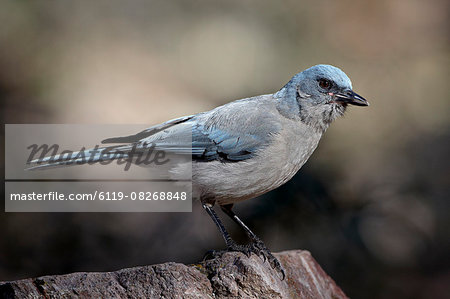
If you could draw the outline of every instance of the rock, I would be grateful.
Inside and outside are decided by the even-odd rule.
[[[249,257],[237,252],[225,253],[222,257],[192,265],[187,265],[176,263],[168,263],[150,266],[134,267],[113,272],[95,273],[75,273],[64,275],[50,275],[37,278],[6,282],[0,282],[0,298],[334,298],[347,298],[343,292],[327,274],[321,268],[308,251],[293,250],[274,254],[285,268],[286,278],[281,281],[281,274],[271,268],[269,264],[256,255]]]

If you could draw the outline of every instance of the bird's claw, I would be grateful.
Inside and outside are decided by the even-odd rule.
[[[263,258],[263,263],[267,260],[273,269],[277,270],[277,272],[281,273],[282,279],[283,281],[285,277],[285,272],[277,258],[275,257],[260,239],[255,239],[250,245],[252,248],[252,252]]]
[[[274,269],[281,274],[283,281],[285,278],[285,273],[280,263],[272,254],[262,241],[258,239],[247,245],[242,245],[234,244],[230,245],[227,249],[223,250],[215,251],[217,250],[211,250],[205,253],[203,260],[212,259],[217,257],[221,257],[224,253],[229,252],[240,252],[244,254],[248,257],[253,253],[262,258],[263,262],[268,261],[272,269]]]
[[[204,261],[207,260],[212,259],[218,256],[221,256],[217,253],[219,252],[215,250],[208,250],[204,255],[202,260]]]
[[[221,257],[224,253],[231,252],[240,252],[244,254],[248,257],[250,257],[252,252],[253,252],[250,248],[249,246],[243,245],[239,245],[234,243],[227,247],[227,249],[223,250],[211,250],[207,251],[203,257],[203,261],[210,259],[215,259],[213,258]]]

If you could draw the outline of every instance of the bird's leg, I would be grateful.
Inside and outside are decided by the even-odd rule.
[[[205,254],[204,259],[206,259],[221,255],[225,252],[230,251],[237,251],[245,253],[248,256],[250,256],[251,252],[247,247],[239,245],[231,238],[228,232],[225,228],[219,217],[217,215],[212,207],[206,203],[202,203],[202,207],[203,207],[214,222],[218,228],[223,237],[227,247],[227,251],[217,251],[213,250],[209,251]]]
[[[235,243],[230,236],[228,232],[225,228],[223,224],[215,212],[212,208],[212,207],[205,203],[202,204],[203,207],[214,222],[218,228],[223,237],[227,247],[232,247]]]
[[[224,205],[220,206],[223,212],[226,214],[235,222],[242,228],[243,228],[247,235],[251,240],[253,242],[262,242],[242,221],[232,210],[233,204],[227,204],[229,205]]]
[[[281,265],[278,260],[274,257],[270,251],[263,242],[263,241],[256,236],[243,222],[232,210],[233,204],[226,205],[222,205],[220,206],[223,212],[226,214],[244,230],[251,241],[250,248],[251,252],[264,257],[264,261],[267,259],[272,267],[282,273],[283,278],[284,280],[285,275],[284,271]]]

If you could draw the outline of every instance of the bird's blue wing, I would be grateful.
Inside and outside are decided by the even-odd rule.
[[[236,162],[248,159],[255,155],[256,152],[267,144],[268,136],[250,132],[234,131],[218,126],[209,127],[195,118],[174,125],[138,141],[142,145],[137,148],[143,148],[154,145],[155,149],[177,154],[192,154],[192,159],[198,162],[204,162],[217,160],[224,162]]]
[[[261,149],[269,144],[274,134],[280,130],[280,126],[274,115],[274,111],[265,106],[258,103],[258,98],[237,101],[200,114],[178,118],[149,128],[135,135],[105,139],[102,143],[128,143],[139,144],[138,148],[144,149],[153,144],[156,149],[178,154],[192,154],[193,160],[201,162],[218,160],[224,162],[237,162],[251,158]]]
[[[219,128],[214,128],[206,129],[203,125],[198,125],[192,129],[192,154],[193,160],[200,161],[206,161],[219,160],[223,162],[235,162],[245,160],[250,158],[255,154],[257,150],[264,146],[264,140],[259,136],[247,133],[231,133]]]

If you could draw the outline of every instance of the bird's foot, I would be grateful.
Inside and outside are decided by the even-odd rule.
[[[229,252],[239,252],[244,253],[248,258],[253,253],[263,258],[263,262],[268,261],[272,269],[275,269],[281,276],[283,281],[285,277],[285,273],[280,263],[273,255],[270,251],[260,239],[254,239],[251,244],[245,245],[231,244],[227,249],[223,250],[211,250],[205,253],[203,260],[213,259],[219,257],[221,257],[224,253]]]
[[[203,260],[213,259],[219,257],[221,257],[224,253],[231,252],[239,252],[243,253],[248,257],[250,257],[252,252],[253,252],[250,247],[251,246],[245,245],[239,245],[235,243],[233,243],[225,249],[223,250],[210,250],[206,252],[203,258]]]
[[[284,280],[285,276],[285,272],[277,258],[273,255],[263,242],[259,239],[254,239],[249,245],[251,248],[251,252],[252,252],[261,257],[262,257],[264,262],[267,260],[273,269],[277,270],[277,272],[281,274],[282,280]]]

